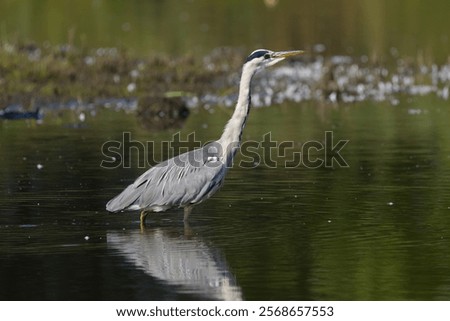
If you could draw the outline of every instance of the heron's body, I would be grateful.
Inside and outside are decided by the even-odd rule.
[[[209,198],[223,185],[226,174],[232,164],[233,158],[240,144],[242,132],[245,126],[250,107],[250,101],[251,81],[256,71],[262,67],[272,65],[284,59],[285,57],[302,53],[301,51],[276,52],[261,49],[253,52],[247,59],[243,67],[240,84],[238,101],[232,117],[227,124],[220,139],[206,145],[201,148],[184,153],[163,162],[151,168],[139,177],[120,194],[107,203],[106,209],[111,212],[115,212],[123,210],[141,210],[141,223],[145,220],[146,212],[152,211],[156,212],[163,211],[173,207],[184,207],[184,217],[186,221],[193,206]]]
[[[223,184],[225,175],[227,170],[225,164],[220,161],[222,158],[218,153],[215,160],[214,156],[204,154],[204,148],[196,149],[167,160],[151,168],[139,177],[120,194],[115,198],[108,202],[107,207],[107,211],[116,212],[122,210],[142,210],[158,212],[167,210],[172,207],[185,207],[186,219],[191,206],[199,203],[213,195]]]

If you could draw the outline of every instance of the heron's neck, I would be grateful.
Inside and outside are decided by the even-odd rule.
[[[251,93],[251,80],[256,71],[248,66],[244,64],[240,82],[238,101],[231,119],[229,120],[219,141],[223,148],[227,149],[227,154],[231,152],[231,147],[235,151],[231,154],[234,155],[237,147],[239,147],[243,130],[245,126],[248,114],[250,109],[251,99],[250,95]]]

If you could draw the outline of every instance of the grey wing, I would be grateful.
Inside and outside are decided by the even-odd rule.
[[[151,168],[137,179],[134,183],[130,185],[120,194],[110,201],[107,205],[107,210],[113,212],[128,209],[146,209],[163,210],[175,206],[183,206],[198,203],[210,197],[222,186],[227,169],[222,160],[219,154],[211,156],[211,153],[205,153],[207,146],[182,154],[161,163]]]

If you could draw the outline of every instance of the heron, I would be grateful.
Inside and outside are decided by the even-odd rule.
[[[251,105],[251,82],[256,72],[266,67],[274,65],[288,57],[303,54],[302,50],[281,51],[277,52],[265,49],[257,49],[250,54],[245,61],[242,70],[239,87],[239,91],[237,103],[231,118],[226,125],[220,138],[201,147],[166,160],[152,167],[145,172],[119,194],[107,203],[106,208],[108,212],[117,212],[127,210],[140,210],[140,219],[141,225],[145,225],[145,220],[149,212],[160,212],[176,207],[184,209],[184,219],[186,223],[194,206],[206,200],[216,193],[224,184],[225,177],[230,167],[232,167],[233,159],[240,145],[242,135],[249,113]]]

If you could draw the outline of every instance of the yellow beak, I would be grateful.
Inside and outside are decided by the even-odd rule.
[[[299,55],[303,54],[305,52],[302,50],[295,50],[293,51],[286,51],[274,52],[272,55],[273,58],[284,58],[292,56]]]

